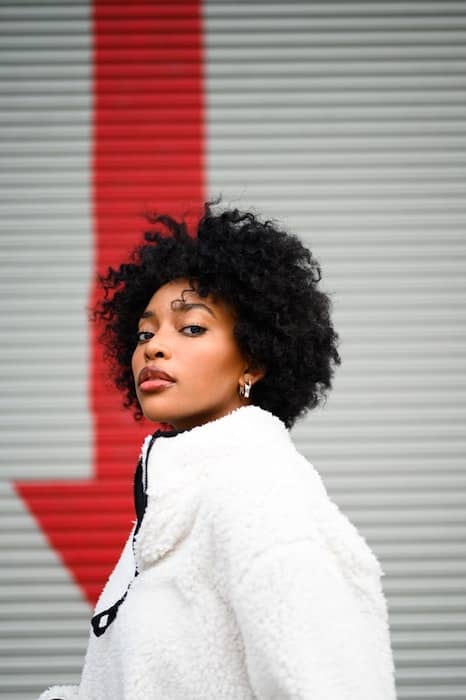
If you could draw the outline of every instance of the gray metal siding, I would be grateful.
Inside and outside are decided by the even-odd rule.
[[[11,480],[58,478],[87,478],[90,473],[92,435],[87,399],[88,371],[88,335],[86,307],[93,262],[90,206],[91,43],[89,5],[81,2],[39,3],[0,3],[0,311],[2,318],[2,340],[0,346],[1,418],[0,553],[0,699],[32,700],[52,682],[78,680],[88,636],[89,606],[12,487]]]
[[[69,576],[58,557],[49,546],[33,518],[9,484],[3,481],[0,485],[0,504],[1,512],[0,547],[2,562],[0,573],[0,697],[10,700],[35,700],[39,692],[47,687],[56,679],[66,682],[76,682],[79,676],[88,635],[89,606],[83,600],[82,594],[70,580]]]
[[[465,465],[466,361],[465,291],[466,225],[466,4],[462,2],[250,2],[205,2],[208,123],[208,179],[210,196],[223,195],[224,201],[277,219],[306,242],[323,265],[323,287],[332,294],[343,362],[326,406],[311,413],[292,430],[296,442],[320,472],[331,496],[362,532],[382,562],[400,700],[442,700],[466,697],[466,469]]]

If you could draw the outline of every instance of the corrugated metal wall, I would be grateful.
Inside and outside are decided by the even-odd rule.
[[[292,431],[297,443],[321,472],[330,494],[358,526],[383,562],[400,700],[443,700],[466,697],[466,516],[465,415],[466,401],[465,320],[466,126],[466,2],[362,2],[230,3],[217,1],[204,3],[209,193],[279,220],[304,238],[322,263],[325,288],[334,294],[334,319],[340,333],[342,361],[327,408],[313,413]],[[2,155],[0,214],[2,341],[0,346],[2,470],[0,529],[0,699],[30,700],[51,681],[77,681],[86,641],[89,607],[9,483],[16,478],[89,477],[92,435],[87,405],[88,341],[85,313],[93,262],[90,214],[91,29],[89,4],[62,0],[40,4],[21,0],[0,3],[0,147]]]
[[[210,194],[224,193],[225,200],[277,218],[302,237],[322,262],[324,287],[334,294],[334,319],[341,336],[342,363],[326,408],[311,415],[293,431],[297,443],[322,474],[330,494],[359,527],[381,559],[386,575],[382,580],[388,597],[400,699],[433,700],[466,697],[466,441],[465,420],[466,398],[465,306],[466,218],[466,4],[462,2],[218,2],[205,2],[208,114],[208,173]]]
[[[78,677],[87,640],[89,606],[12,487],[12,479],[87,478],[90,472],[92,428],[88,407],[88,335],[86,305],[92,268],[91,198],[90,193],[91,42],[89,5],[78,2],[39,3],[18,1],[0,3],[0,150],[1,154],[0,223],[0,307],[2,315],[0,353],[1,400],[0,571],[0,698],[7,700],[29,700],[54,679],[72,680]]]

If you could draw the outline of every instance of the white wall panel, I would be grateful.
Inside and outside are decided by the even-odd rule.
[[[0,548],[2,559],[2,567],[0,571],[0,697],[10,700],[35,700],[39,690],[45,689],[51,682],[51,673],[57,678],[72,682],[79,677],[83,655],[87,643],[88,631],[89,607],[83,600],[82,594],[72,582],[61,562],[37,527],[36,522],[8,483],[3,481],[0,485]]]
[[[2,478],[38,478],[54,475],[87,477],[90,472],[90,421],[87,402],[87,368],[88,336],[86,308],[92,264],[90,177],[91,43],[88,3],[58,3],[44,7],[37,3],[16,3],[0,4],[0,151],[3,163],[1,174],[0,213],[2,224],[0,243],[1,274],[0,290],[3,336],[0,353],[2,392],[2,413],[8,420],[1,423],[2,443],[7,446],[2,467]],[[63,429],[73,445],[71,473],[63,463]],[[34,458],[35,442],[23,437],[26,426],[42,436],[38,460]]]
[[[17,1],[0,3],[0,311],[2,319],[2,341],[0,345],[0,438],[1,442],[0,525],[0,698],[11,700],[32,700],[52,681],[77,681],[88,635],[89,606],[12,487],[11,480],[88,478],[91,467],[91,423],[88,407],[88,333],[86,308],[93,265],[92,250],[90,177],[91,69],[90,9],[87,2],[34,3]]]
[[[341,336],[342,363],[326,407],[313,412],[292,430],[296,443],[320,471],[330,494],[366,537],[383,564],[400,700],[442,700],[466,697],[466,465],[466,315],[464,306],[466,249],[466,2],[229,2],[205,1],[209,195],[223,194],[223,201],[277,219],[307,243],[322,264],[324,288],[333,295],[335,325]]]

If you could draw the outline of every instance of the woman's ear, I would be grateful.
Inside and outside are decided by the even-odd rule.
[[[257,364],[252,362],[246,367],[245,372],[245,378],[250,380],[254,384],[262,379],[266,374],[266,368],[262,365]]]

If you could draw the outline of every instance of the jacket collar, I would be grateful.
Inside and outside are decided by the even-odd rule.
[[[253,444],[255,448],[273,438],[274,444],[278,441],[284,444],[292,441],[289,432],[285,425],[277,416],[255,405],[250,404],[236,409],[224,416],[188,430],[177,432],[169,431],[168,437],[156,434],[156,439],[150,435],[145,438],[142,448],[143,478],[148,493],[160,492],[167,480],[171,481],[174,476],[181,477],[184,473],[189,480],[198,465],[206,466],[213,461],[223,459],[232,454],[247,451],[249,446]]]
[[[188,430],[166,436],[156,434],[145,439],[142,449],[142,464],[146,472],[143,476],[148,498],[146,508],[140,529],[135,538],[134,551],[138,569],[142,570],[150,566],[176,548],[177,544],[186,537],[193,527],[202,497],[204,483],[209,472],[231,456],[240,462],[250,449],[260,450],[261,446],[271,442],[277,447],[291,442],[290,434],[284,423],[273,414],[254,405],[243,406],[220,418]]]

